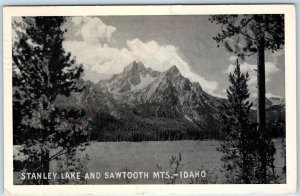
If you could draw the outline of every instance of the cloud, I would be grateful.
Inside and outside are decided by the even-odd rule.
[[[161,45],[155,40],[144,42],[137,38],[132,40],[127,40],[125,48],[119,48],[111,47],[110,43],[113,38],[113,33],[117,31],[117,27],[110,26],[103,23],[99,18],[87,17],[75,17],[68,21],[74,29],[78,29],[75,34],[75,36],[79,36],[80,40],[69,40],[62,43],[66,51],[70,51],[72,55],[76,57],[77,62],[83,64],[85,68],[102,74],[115,74],[121,72],[125,66],[135,60],[143,62],[146,67],[150,67],[159,71],[165,71],[172,66],[176,65],[182,74],[184,76],[195,82],[199,82],[203,89],[212,94],[216,89],[218,84],[214,81],[210,81],[199,75],[193,72],[187,62],[183,59],[179,49],[172,45]]]
[[[78,29],[74,36],[78,36],[86,42],[90,44],[96,44],[101,41],[106,41],[110,42],[112,34],[116,31],[115,27],[104,24],[99,18],[95,17],[72,17],[73,28],[74,28]]]
[[[171,67],[171,66],[176,65],[182,75],[188,78],[193,82],[199,82],[205,91],[213,93],[217,86],[217,82],[213,81],[209,81],[206,79],[193,72],[187,62],[182,59],[180,55],[179,49],[172,45],[161,46],[158,42],[154,41],[150,41],[145,43],[138,39],[133,39],[135,40],[127,41],[128,49],[129,54],[135,59],[144,63],[146,67],[150,67],[161,72],[165,71]]]
[[[237,59],[237,56],[233,55],[230,55],[229,60],[231,62],[235,63]]]
[[[250,64],[246,62],[244,62],[240,64],[240,68],[243,73],[249,72],[248,73],[250,77],[250,78],[248,82],[249,89],[251,94],[253,97],[257,95],[256,92],[257,78],[257,74],[256,69],[257,71],[257,65],[253,64]],[[265,78],[266,82],[269,82],[271,79],[271,75],[280,71],[276,65],[272,62],[268,61],[265,64]],[[235,68],[235,66],[234,64],[230,64],[227,69],[224,73],[228,74],[233,72]]]
[[[219,93],[214,93],[214,96],[221,98],[227,99],[227,91],[228,90],[224,89]]]
[[[246,62],[243,62],[240,66],[241,71],[245,73],[246,72],[248,72],[250,76],[250,80],[248,83],[249,85],[256,84],[257,74],[258,73],[254,70],[257,70],[257,65],[254,64],[250,64]],[[265,70],[266,82],[270,81],[270,75],[279,71],[279,70],[273,62],[268,61],[268,62],[265,63]],[[226,73],[229,73],[228,74],[233,72],[235,68],[235,66],[234,64],[230,64],[227,69]]]

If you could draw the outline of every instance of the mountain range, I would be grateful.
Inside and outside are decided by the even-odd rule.
[[[183,76],[175,65],[163,72],[160,72],[144,66],[142,62],[138,62],[134,61],[128,65],[119,73],[114,75],[107,79],[101,80],[97,83],[82,80],[80,83],[85,86],[85,90],[68,98],[60,98],[57,102],[58,105],[71,105],[85,108],[94,125],[96,138],[105,141],[114,140],[155,140],[178,139],[193,139],[205,138],[214,135],[218,135],[220,128],[221,115],[220,113],[222,104],[226,102],[226,99],[215,97],[205,92],[197,82],[192,82],[187,78]],[[279,98],[272,98],[267,100],[267,106],[279,105],[281,109],[284,106],[284,100]]]

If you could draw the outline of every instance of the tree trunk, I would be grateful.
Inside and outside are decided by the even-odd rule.
[[[42,173],[45,173],[45,176],[47,176],[49,172],[49,152],[47,149],[46,151],[42,151],[41,162]],[[49,180],[47,179],[42,179],[42,183],[43,185],[47,185],[49,184]]]
[[[261,36],[258,43],[258,50],[257,55],[258,53],[257,60],[257,80],[258,96],[257,115],[258,131],[263,133],[262,134],[263,138],[260,139],[265,140],[266,134],[266,122],[265,101],[265,43],[264,36]],[[262,180],[264,184],[266,182],[267,174],[267,170],[266,155],[265,146],[261,144],[260,149],[261,153],[262,173]]]

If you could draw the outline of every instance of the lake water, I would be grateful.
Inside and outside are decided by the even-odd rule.
[[[158,141],[136,142],[93,142],[82,152],[78,152],[75,158],[77,162],[82,162],[81,176],[88,172],[91,177],[100,173],[101,177],[98,179],[92,179],[80,181],[76,180],[69,180],[70,184],[82,183],[93,184],[120,184],[124,183],[141,184],[170,183],[193,183],[198,182],[221,183],[225,182],[224,174],[220,172],[222,163],[220,159],[223,154],[215,149],[219,146],[219,142],[215,140],[200,140],[195,141]],[[274,140],[276,151],[275,160],[276,172],[279,174],[282,170],[284,161],[281,155],[282,148],[280,140]],[[65,158],[61,161],[52,161],[50,165],[50,171],[64,171],[64,169],[57,169],[64,165]],[[124,172],[129,176],[118,178],[119,172]],[[200,171],[205,171],[205,177],[197,178]],[[143,175],[135,179],[133,172]],[[181,172],[182,176],[173,176],[174,173],[180,173]],[[166,179],[166,171],[171,177]],[[51,183],[60,183],[57,181],[51,181]],[[183,178],[184,171],[187,178]],[[77,171],[80,166],[77,165]],[[15,172],[16,178],[18,174]],[[172,155],[174,159],[172,162]]]

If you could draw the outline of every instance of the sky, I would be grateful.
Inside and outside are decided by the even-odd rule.
[[[84,78],[95,82],[108,77],[112,74],[120,73],[124,67],[133,61],[140,61],[147,67],[160,71],[165,71],[172,66],[176,64],[182,75],[194,82],[199,82],[203,89],[210,94],[220,97],[226,97],[226,90],[229,85],[228,78],[228,74],[233,71],[236,58],[232,53],[227,52],[225,48],[221,46],[217,48],[217,44],[213,38],[221,28],[215,24],[208,21],[208,16],[203,15],[183,16],[110,16],[88,17],[68,17],[66,22],[63,27],[67,29],[63,43],[63,47],[75,57],[77,62],[83,64],[85,71]],[[285,68],[284,50],[280,50],[274,53],[266,51],[266,96],[284,97],[284,86]],[[242,71],[250,73],[250,79],[248,83],[252,98],[256,96],[256,60],[256,56],[251,56],[240,62]]]

